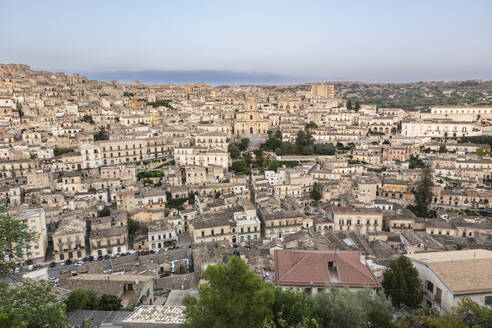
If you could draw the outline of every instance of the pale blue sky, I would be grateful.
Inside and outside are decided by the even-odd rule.
[[[123,70],[226,70],[241,72],[262,72],[313,80],[414,81],[425,80],[492,79],[492,0],[455,1],[451,0],[333,1],[279,1],[122,1],[44,1],[0,0],[0,62],[25,63],[39,69],[85,72],[103,72]]]

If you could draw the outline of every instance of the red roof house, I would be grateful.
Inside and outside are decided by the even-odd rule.
[[[274,283],[279,286],[303,288],[308,288],[307,292],[311,292],[311,288],[316,288],[319,290],[324,287],[338,287],[361,288],[366,287],[377,288],[381,288],[381,286],[366,264],[365,259],[358,251],[326,251],[304,250],[276,250],[274,254]]]

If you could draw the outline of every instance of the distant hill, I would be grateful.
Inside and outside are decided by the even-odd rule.
[[[176,84],[201,83],[205,83],[210,85],[239,84],[252,84],[267,85],[284,84],[301,83],[307,80],[297,77],[283,76],[278,74],[255,72],[250,73],[246,72],[239,72],[224,70],[143,70],[141,71],[122,71],[100,72],[87,72],[82,74],[91,79],[106,81],[116,80],[123,83],[130,83],[135,81],[139,81],[146,84],[155,84],[172,83]]]

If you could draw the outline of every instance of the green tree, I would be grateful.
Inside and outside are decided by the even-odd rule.
[[[392,304],[397,307],[404,305],[414,308],[418,306],[421,302],[423,297],[423,293],[421,286],[417,269],[412,265],[411,260],[404,256],[400,256],[398,259],[394,260],[389,263],[389,269],[384,272],[382,284],[386,294],[391,297]]]
[[[469,326],[478,328],[481,327],[492,327],[492,309],[489,304],[488,306],[482,306],[472,301],[470,298],[466,297],[461,299],[458,304],[454,311],[457,315],[463,318]]]
[[[140,228],[140,222],[136,220],[130,218],[129,217],[127,221],[128,231],[129,235],[132,236],[134,235],[136,231]]]
[[[359,111],[360,109],[360,105],[359,101],[356,101],[354,109],[355,111]]]
[[[109,136],[103,129],[95,134],[94,135],[94,140],[96,141],[105,140],[109,140]]]
[[[417,216],[422,217],[432,217],[433,213],[429,211],[429,206],[432,200],[433,195],[432,190],[433,182],[430,169],[427,165],[423,170],[421,180],[420,180],[414,193],[415,199],[415,203],[414,212]]]
[[[80,288],[76,288],[70,292],[69,296],[65,299],[65,303],[67,312],[68,312],[79,309],[86,309],[89,298],[88,297],[87,291]]]
[[[316,313],[316,305],[312,297],[311,297],[305,293],[286,290],[281,289],[283,288],[275,288],[275,302],[272,309],[274,314],[274,322],[277,328],[298,327],[300,326],[305,327],[318,327],[319,323]]]
[[[296,138],[296,146],[298,147],[298,151],[300,152],[302,151],[302,147],[304,147],[308,145],[312,145],[313,143],[313,141],[311,133],[308,131],[306,132],[302,129],[298,131]]]
[[[365,309],[367,323],[369,328],[388,328],[392,327],[393,317],[392,313],[393,311],[393,307],[391,301],[383,292],[375,293],[372,289],[366,288],[357,293],[358,300]]]
[[[275,138],[276,138],[280,140],[282,139],[282,134],[281,130],[276,130],[275,132],[275,136],[274,134]]]
[[[71,291],[69,295],[65,300],[65,303],[67,312],[79,309],[92,310],[98,310],[99,306],[100,300],[97,294],[92,290],[88,290],[77,288]]]
[[[239,148],[235,145],[229,145],[228,148],[228,152],[229,152],[232,159],[236,159],[240,156],[240,152]]]
[[[274,137],[269,137],[262,146],[263,149],[271,151],[276,151],[274,150],[281,146],[282,142],[278,138]]]
[[[312,199],[316,202],[318,202],[322,197],[321,189],[318,183],[315,182],[311,191],[310,195],[311,199]]]
[[[221,327],[252,328],[261,327],[266,322],[271,322],[273,318],[272,307],[274,303],[275,295],[273,286],[265,282],[248,269],[247,265],[238,257],[233,256],[226,265],[209,265],[201,277],[208,282],[199,286],[199,299],[188,297],[184,299],[186,323],[184,327]]]
[[[83,122],[85,122],[89,123],[94,124],[94,123],[93,119],[91,115],[87,115],[87,114],[83,116],[81,120]]]
[[[356,293],[352,292],[346,288],[333,288],[325,292],[317,294],[313,297],[317,307],[317,314],[321,321],[323,327],[344,328],[361,328],[365,327],[365,321],[366,317],[364,308],[359,301]]]
[[[54,148],[54,156],[57,157],[63,155],[63,154],[72,152],[75,150],[72,148]]]
[[[0,241],[0,277],[8,275],[10,271],[21,264],[24,260],[24,256],[27,248],[26,248],[29,243],[37,239],[37,235],[35,232],[27,230],[22,222],[14,219],[9,216],[0,216],[0,232],[1,236]]]
[[[251,171],[250,170],[245,160],[238,160],[234,162],[233,162],[231,167],[232,171],[233,169],[237,175],[249,175]]]
[[[45,327],[62,328],[69,327],[65,311],[65,306],[54,291],[52,285],[42,280],[38,282],[23,280],[18,282],[14,286],[9,286],[5,283],[0,283],[0,308],[2,312],[6,314],[9,327],[30,328]]]
[[[93,319],[91,318],[88,318],[84,319],[81,326],[79,327],[82,328],[95,328],[94,324],[93,323]]]
[[[348,100],[346,104],[346,108],[350,110],[352,109],[352,104],[351,100]]]
[[[248,145],[250,140],[247,138],[242,138],[239,143],[238,146],[239,150],[244,151],[248,148]]]
[[[289,142],[282,142],[281,146],[275,150],[275,153],[278,155],[289,155],[296,154],[297,152],[297,150],[296,145],[293,144]]]
[[[308,130],[311,128],[318,128],[318,126],[315,122],[311,121],[305,125],[305,129]]]
[[[110,215],[111,213],[110,209],[108,207],[104,207],[102,210],[98,211],[98,217],[105,217]]]
[[[115,295],[103,294],[100,298],[98,309],[102,311],[117,311],[121,309],[122,307],[121,300],[116,296]]]

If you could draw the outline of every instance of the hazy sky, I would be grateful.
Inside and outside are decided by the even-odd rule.
[[[311,80],[417,81],[423,80],[492,79],[492,0],[455,1],[451,0],[331,1],[287,1],[254,0],[242,1],[87,1],[43,1],[1,0],[0,5],[0,63],[26,63],[37,69],[42,69],[84,72],[103,72],[127,70],[226,70],[251,73],[261,72]]]

